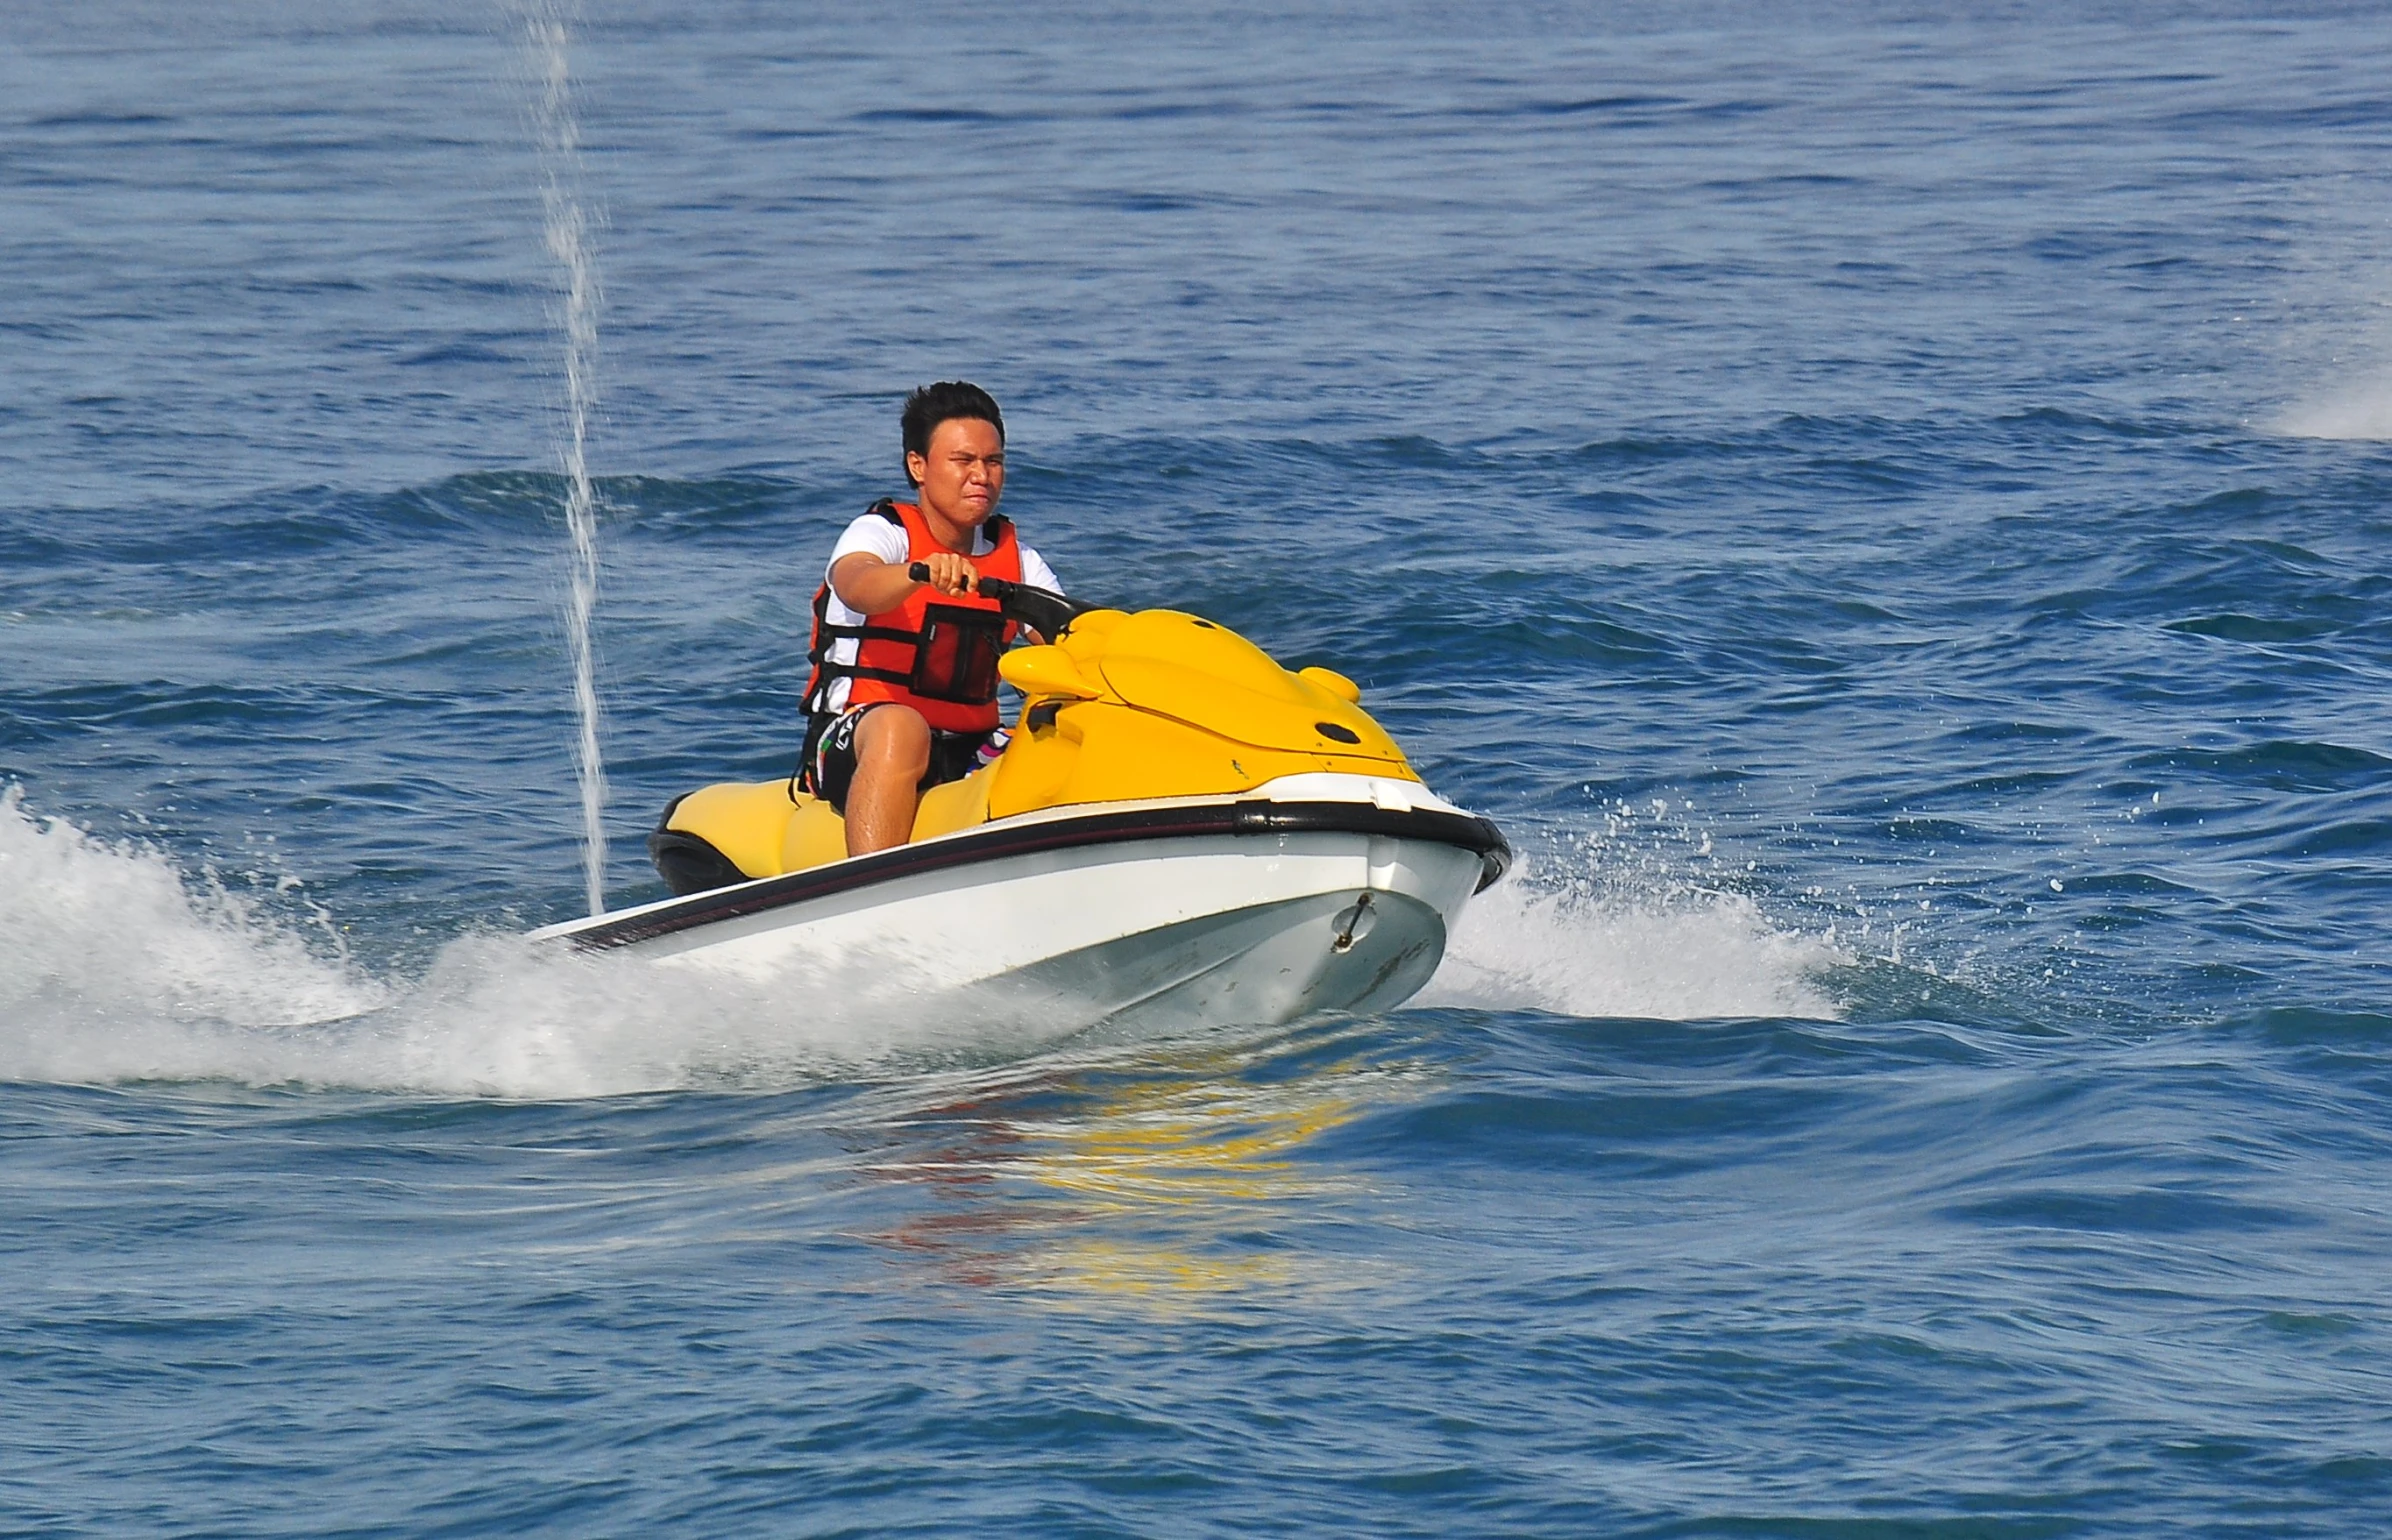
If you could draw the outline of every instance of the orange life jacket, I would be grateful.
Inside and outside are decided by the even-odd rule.
[[[862,626],[835,625],[827,618],[832,592],[826,581],[815,597],[806,709],[815,719],[810,741],[829,716],[829,690],[835,679],[850,679],[848,707],[895,701],[915,708],[935,732],[986,733],[999,727],[997,658],[1019,628],[1001,617],[995,601],[973,594],[947,595],[925,583],[893,610],[869,615]],[[1020,549],[1010,521],[993,515],[982,527],[994,543],[990,553],[970,558],[981,575],[1021,581]],[[948,549],[932,533],[918,506],[883,500],[867,511],[905,527],[909,563]],[[831,661],[832,644],[847,638],[857,641],[856,657],[850,664]]]

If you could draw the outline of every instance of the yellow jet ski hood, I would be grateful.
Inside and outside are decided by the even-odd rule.
[[[1292,673],[1239,634],[1197,616],[1167,609],[1130,613],[1099,610],[1078,616],[1058,646],[1023,650],[1007,657],[1004,673],[1027,694],[1110,700],[1177,720],[1227,740],[1266,749],[1404,764],[1404,757],[1389,735],[1358,705],[1359,690],[1342,676],[1318,667]],[[1040,658],[1040,652],[1060,653],[1061,658]]]

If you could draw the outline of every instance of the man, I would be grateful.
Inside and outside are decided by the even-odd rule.
[[[916,503],[881,502],[850,524],[835,547],[817,596],[807,706],[810,717],[801,781],[844,815],[847,850],[852,857],[907,842],[922,791],[960,777],[995,756],[1005,742],[996,707],[996,657],[1017,630],[975,586],[982,574],[1061,592],[1053,570],[995,513],[1004,481],[1004,429],[996,402],[968,382],[940,382],[913,391],[901,414],[903,463]],[[928,570],[928,582],[916,580],[908,570],[918,563]]]

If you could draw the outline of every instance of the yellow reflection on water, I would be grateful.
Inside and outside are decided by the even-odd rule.
[[[1265,1041],[1141,1053],[1012,1078],[904,1119],[905,1131],[922,1137],[912,1158],[875,1165],[875,1175],[928,1186],[936,1207],[877,1238],[952,1282],[1009,1288],[1060,1306],[1105,1304],[1173,1315],[1224,1308],[1258,1291],[1334,1292],[1374,1281],[1375,1273],[1348,1256],[1325,1257],[1301,1245],[1300,1230],[1339,1208],[1373,1207],[1371,1182],[1305,1151],[1308,1145],[1365,1113],[1420,1096],[1426,1069],[1356,1048],[1323,1055],[1322,1039]],[[1304,1048],[1301,1072],[1258,1077],[1256,1070],[1279,1071],[1295,1045]]]

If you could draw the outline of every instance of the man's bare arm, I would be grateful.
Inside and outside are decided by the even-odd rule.
[[[867,552],[852,552],[832,565],[829,584],[842,602],[852,610],[867,615],[886,613],[902,604],[920,586],[908,574],[907,563],[889,563]],[[921,559],[931,569],[930,585],[944,594],[972,593],[977,571],[968,559],[956,553],[940,551]]]

